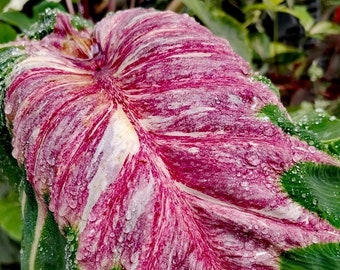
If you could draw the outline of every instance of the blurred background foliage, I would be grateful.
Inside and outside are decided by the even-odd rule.
[[[0,44],[10,42],[29,30],[30,26],[39,19],[39,14],[47,8],[56,8],[70,13],[79,15],[93,22],[97,22],[109,12],[137,7],[153,8],[181,13],[187,12],[217,35],[227,39],[236,52],[251,64],[253,70],[270,78],[280,91],[282,101],[294,119],[323,137],[330,129],[337,140],[340,136],[334,129],[339,129],[340,101],[340,0],[171,0],[13,0],[0,0]],[[1,124],[0,138],[0,269],[20,269],[20,246],[21,228],[18,183],[23,176],[23,171],[16,165],[16,161],[10,157],[11,147],[8,133]]]

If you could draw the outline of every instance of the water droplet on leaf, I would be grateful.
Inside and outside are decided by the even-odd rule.
[[[259,157],[256,152],[248,152],[247,154],[246,152],[245,159],[249,165],[253,166],[257,166],[258,165],[262,162],[261,161]]]

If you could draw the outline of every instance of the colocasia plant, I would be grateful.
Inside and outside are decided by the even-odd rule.
[[[25,169],[26,176],[20,185],[23,210],[22,269],[239,269],[340,269],[340,163],[334,143],[325,144],[313,133],[293,123],[280,101],[275,87],[265,78],[252,73],[247,63],[233,51],[227,41],[214,35],[187,15],[141,9],[133,9],[108,15],[93,27],[80,19],[50,9],[33,28],[18,40],[0,47],[1,86],[4,103],[4,119],[12,137],[13,155]]]

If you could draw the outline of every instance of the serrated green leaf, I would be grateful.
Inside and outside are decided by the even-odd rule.
[[[216,7],[212,7],[204,2],[197,0],[184,0],[182,1],[213,33],[217,35],[227,39],[234,51],[244,58],[246,61],[250,62],[252,57],[250,48],[249,46],[248,33],[237,20],[230,16],[221,9]]]
[[[303,104],[302,106],[294,111],[291,111],[290,113],[297,124],[300,128],[311,131],[317,135],[319,139],[327,148],[329,153],[334,155],[340,158],[340,121],[336,116],[330,115],[324,110],[320,108],[315,110],[312,105],[308,104]]]
[[[66,12],[65,8],[64,7],[61,3],[50,1],[42,1],[36,5],[34,5],[33,10],[33,18],[36,19],[40,18],[42,14],[44,16],[45,12],[49,10],[61,11]]]
[[[35,39],[40,40],[44,37],[52,32],[54,28],[56,22],[57,10],[53,9],[46,9],[45,12],[40,14],[38,20],[31,26],[29,30],[25,31],[25,33],[29,39]]]
[[[90,21],[87,20],[81,17],[77,16],[73,16],[71,19],[71,23],[73,27],[79,31],[89,27],[93,26]]]
[[[292,249],[282,253],[280,257],[280,269],[283,270],[331,270],[340,269],[340,243],[328,243],[324,244],[314,244],[307,247],[303,248]]]
[[[280,97],[280,93],[278,88],[271,82],[271,80],[264,76],[260,74],[255,74],[254,76],[253,74],[253,79],[257,81],[261,82],[266,85],[267,85],[269,89],[273,92],[279,97]]]
[[[311,131],[299,126],[294,124],[288,117],[288,115],[281,110],[277,105],[265,105],[260,111],[260,116],[263,115],[269,118],[271,122],[278,126],[285,132],[290,135],[296,136],[302,140],[306,141],[309,145],[314,146],[320,150],[326,150],[324,145],[320,141],[317,137],[317,135]]]
[[[295,165],[289,170],[282,175],[281,180],[282,185],[285,190],[293,200],[303,206],[307,209],[317,214],[337,228],[340,228],[340,168],[336,166],[307,162],[305,163],[299,163]]]

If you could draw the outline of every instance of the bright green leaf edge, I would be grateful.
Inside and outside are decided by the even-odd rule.
[[[339,229],[340,227],[340,167],[323,164],[318,164],[310,162],[301,162],[296,164],[281,176],[281,183],[284,189],[289,195],[292,200],[298,203],[310,211],[315,213],[322,218],[326,220],[335,227]]]
[[[295,124],[289,119],[287,114],[276,105],[270,104],[265,106],[261,109],[259,113],[259,117],[267,117],[273,123],[282,129],[286,133],[293,136],[296,136],[302,140],[307,142],[311,146],[313,146],[320,150],[328,152],[327,151],[326,147],[322,144],[317,135],[317,134],[305,128]]]
[[[256,81],[258,81],[266,85],[278,98],[280,97],[280,93],[278,88],[272,83],[272,81],[265,76],[257,73],[253,75],[252,78],[253,79]]]
[[[26,54],[25,50],[21,47],[17,46],[12,46],[8,46],[0,47],[0,127],[3,127],[5,125],[4,106],[4,101],[5,93],[7,89],[9,82],[9,77],[15,65],[16,65],[20,62],[26,58]]]
[[[281,270],[331,270],[340,269],[340,243],[326,243],[324,244],[315,244],[302,248],[298,248],[289,250],[284,252],[280,255],[280,259],[279,264]]]
[[[316,134],[321,142],[327,149],[329,153],[339,158],[340,158],[340,119],[339,119],[333,115],[330,115],[326,110],[319,108],[315,110],[311,104],[306,103],[298,108],[291,109],[290,114],[294,120],[300,128],[307,129]]]

